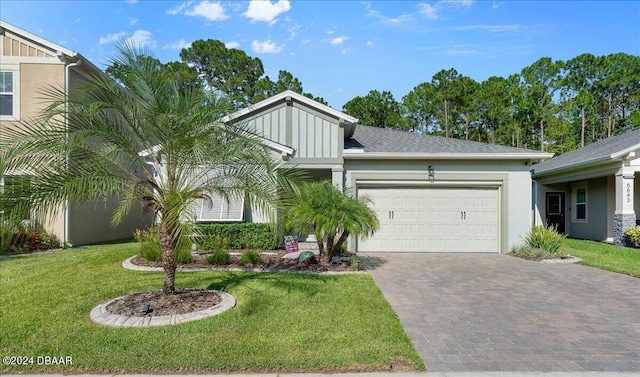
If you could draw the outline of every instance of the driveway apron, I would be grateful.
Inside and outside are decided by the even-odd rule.
[[[364,261],[371,275],[395,311],[429,371],[536,371],[541,372],[564,371],[601,371],[640,372],[640,279],[579,265],[567,264],[543,264],[498,254],[419,253],[365,254]]]

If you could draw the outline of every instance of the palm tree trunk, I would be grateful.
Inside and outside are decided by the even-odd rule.
[[[324,258],[324,263],[331,263],[331,260],[333,256],[335,235],[334,233],[327,235],[327,246],[325,251],[326,251]]]
[[[161,249],[164,274],[163,294],[171,294],[175,293],[175,274],[177,266],[177,256],[176,245],[168,231],[165,224],[161,222],[158,229]]]
[[[331,254],[335,254],[335,251],[340,250],[342,246],[349,236],[349,231],[346,230],[345,229],[336,243],[334,247],[334,252]]]

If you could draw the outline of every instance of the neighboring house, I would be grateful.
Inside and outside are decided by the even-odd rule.
[[[291,91],[286,91],[225,117],[223,122],[241,122],[254,129],[257,134],[265,138],[287,163],[305,171],[314,179],[330,179],[339,188],[350,187],[357,196],[368,195],[373,202],[372,206],[381,221],[381,228],[374,236],[364,241],[351,240],[349,248],[364,252],[480,252],[505,253],[522,242],[522,236],[530,230],[532,224],[531,205],[532,183],[530,170],[532,163],[551,157],[551,154],[528,150],[359,125],[357,119]],[[242,211],[242,202],[228,203],[234,214],[244,214],[244,221],[262,221],[247,208]],[[223,216],[208,221],[228,221]]]
[[[624,244],[624,230],[637,224],[637,214],[640,210],[640,128],[610,138],[604,139],[586,146],[553,158],[533,167],[537,190],[535,197],[536,207],[536,223],[556,226],[558,231],[575,238],[612,242],[619,245]]]
[[[68,90],[78,84],[82,78],[90,74],[100,74],[100,70],[84,57],[78,53],[53,43],[0,20],[0,132],[10,127],[20,127],[20,122],[37,116],[46,104],[42,102],[42,90],[54,86]],[[146,227],[144,219],[140,213],[132,214],[117,227],[112,227],[110,223],[115,201],[108,203],[97,203],[89,205],[69,205],[59,212],[58,216],[44,219],[36,219],[62,242],[78,245],[131,237],[134,229]],[[4,177],[0,184],[7,184],[27,172],[10,172],[4,172]]]

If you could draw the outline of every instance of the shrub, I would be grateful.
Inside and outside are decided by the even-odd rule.
[[[233,224],[198,224],[199,232],[202,236],[201,247],[207,250],[215,250],[221,239],[225,239],[227,243],[227,247],[231,249],[247,249],[274,250],[278,245],[278,240],[273,228],[270,224],[260,223],[235,223]]]
[[[161,251],[157,227],[152,227],[148,230],[141,230],[137,229],[134,233],[134,240],[140,243],[139,251],[139,255],[148,261],[156,262],[161,261]]]
[[[157,262],[162,261],[162,253],[159,240],[158,230],[155,226],[147,230],[141,230],[137,229],[134,233],[134,240],[140,243],[139,251],[139,255],[148,261]],[[188,264],[193,262],[193,258],[191,254],[190,246],[185,246],[177,251],[177,259],[179,264]]]
[[[625,230],[624,235],[628,242],[632,245],[637,248],[640,247],[640,226],[633,226],[635,227],[630,227]]]
[[[541,259],[551,254],[551,253],[546,250],[541,249],[532,247],[527,245],[523,245],[521,246],[513,247],[510,253],[516,256],[521,257],[528,259]]]
[[[23,254],[60,247],[60,242],[56,237],[48,233],[40,226],[31,224],[32,225],[21,225],[12,232],[6,230],[2,237],[7,240],[1,250],[3,254]]]
[[[537,249],[541,249],[551,254],[557,253],[561,245],[562,240],[564,236],[560,234],[551,226],[547,227],[541,226],[533,226],[529,233],[524,238],[525,243],[532,248]]]
[[[184,247],[178,250],[177,253],[177,259],[179,264],[188,264],[193,262],[193,256],[192,256],[190,247],[186,246],[184,246]]]
[[[229,263],[230,257],[229,253],[226,251],[217,250],[219,251],[215,251],[206,258],[207,263],[218,266],[225,265]]]
[[[247,252],[243,253],[240,260],[240,264],[245,265],[249,264],[256,265],[260,264],[262,263],[262,259],[260,253],[254,252]]]

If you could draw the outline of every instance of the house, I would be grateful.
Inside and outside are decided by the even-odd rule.
[[[357,119],[291,91],[286,91],[223,118],[223,122],[241,122],[267,141],[278,156],[315,179],[330,179],[338,188],[349,187],[359,196],[368,195],[381,223],[381,229],[372,237],[364,241],[351,240],[348,247],[363,252],[478,252],[505,253],[522,241],[522,236],[530,230],[532,223],[531,189],[531,164],[553,155],[536,151],[358,125]],[[243,214],[245,221],[263,221],[239,202],[229,203],[236,215]],[[209,221],[226,221],[223,215]],[[223,213],[218,206],[215,213]]]
[[[640,189],[638,180],[640,176],[640,128],[609,138],[605,139],[553,158],[534,166],[534,178],[536,182],[535,207],[536,223],[552,225],[569,237],[611,242],[620,245],[624,245],[624,230],[637,224],[637,214],[640,210]]]
[[[0,132],[11,127],[20,127],[20,122],[36,116],[45,106],[41,99],[43,89],[54,86],[70,89],[88,75],[102,73],[99,69],[79,53],[72,51],[5,22],[0,20]],[[131,237],[134,229],[146,227],[147,222],[139,213],[131,215],[116,228],[110,226],[115,200],[105,203],[95,203],[83,205],[68,205],[55,216],[44,219],[37,219],[46,229],[64,243],[78,245]],[[2,185],[8,184],[13,180],[28,173],[7,171],[0,175]]]

